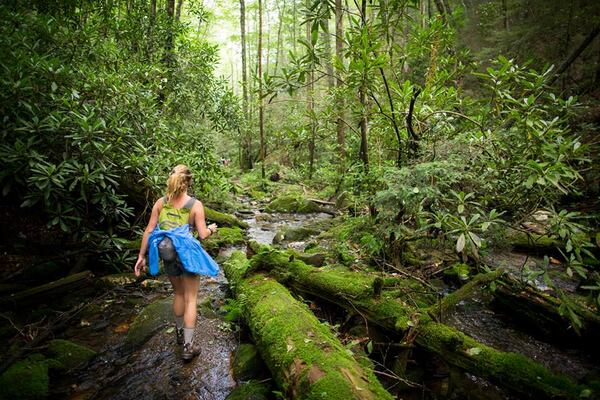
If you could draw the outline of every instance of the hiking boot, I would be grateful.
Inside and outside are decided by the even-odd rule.
[[[193,346],[193,343],[186,343],[183,348],[182,355],[182,359],[185,361],[189,361],[196,356],[200,354],[200,349],[197,347]]]
[[[183,328],[177,328],[177,326],[175,330],[176,334],[176,342],[179,346],[180,345],[184,344],[184,339]]]

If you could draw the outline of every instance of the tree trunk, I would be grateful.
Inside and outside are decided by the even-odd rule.
[[[360,150],[360,157],[367,173],[369,169],[368,144],[368,109],[366,87],[367,76],[366,72],[363,72],[362,81],[359,91],[359,100],[361,104],[360,135],[361,133]],[[363,27],[367,25],[367,16],[366,12],[367,4],[367,0],[362,0],[361,5],[361,18]]]
[[[316,125],[314,105],[315,104],[314,97],[314,65],[313,61],[310,61],[308,77],[309,81],[307,88],[307,107],[310,135],[308,143],[309,159],[309,179],[312,179],[314,171],[315,152],[316,140]],[[306,40],[308,43],[312,43],[311,32],[311,25],[307,23],[305,24],[306,34]],[[311,0],[306,0],[306,4],[307,10],[311,5]]]
[[[251,145],[251,140],[248,127],[249,122],[248,103],[247,61],[246,36],[246,29],[245,25],[246,21],[245,10],[245,0],[240,0],[240,22],[241,44],[242,74],[242,91],[243,95],[242,100],[243,122],[241,130],[241,138],[242,146],[240,157],[240,166],[242,170],[246,170],[252,168]]]
[[[279,18],[277,38],[276,53],[275,66],[274,70],[274,74],[278,74],[279,62],[282,51],[282,36],[283,16],[285,12],[286,8],[286,0],[284,0],[281,8],[278,7],[278,18]],[[276,2],[277,6],[280,2]]]
[[[508,30],[509,27],[508,22],[508,15],[507,0],[502,0],[502,4],[503,22],[503,26],[505,30]]]
[[[586,37],[582,42],[569,56],[559,67],[556,72],[554,76],[549,80],[548,85],[552,85],[560,75],[566,71],[569,67],[581,54],[593,41],[600,32],[600,25],[596,25],[590,33]]]
[[[327,28],[320,34],[324,49],[325,66],[326,68],[327,78],[327,86],[330,93],[335,84],[333,69],[332,61],[331,48],[331,37],[329,29],[329,22],[328,20],[325,26]]]
[[[38,303],[44,299],[52,298],[58,296],[71,292],[91,284],[93,280],[93,274],[89,271],[84,271],[79,273],[45,284],[0,298],[0,304],[18,306],[34,302]]]
[[[182,8],[184,0],[178,0],[177,3],[175,18],[175,19],[178,23],[180,21],[181,13]]]
[[[325,392],[330,399],[354,399],[358,400],[393,399],[376,378],[370,368],[360,365],[330,330],[319,321],[307,308],[304,304],[294,299],[284,286],[262,274],[255,274],[247,277],[249,264],[244,254],[236,251],[223,266],[225,274],[236,297],[242,300],[242,314],[248,325],[262,357],[271,371],[277,387],[285,389],[285,399],[311,399],[322,398]]]
[[[258,0],[258,48],[257,52],[258,72],[258,82],[259,88],[258,92],[259,98],[259,126],[260,146],[261,176],[264,181],[265,177],[265,154],[264,131],[264,105],[263,96],[262,73],[262,0]]]
[[[419,293],[427,291],[417,282],[409,279],[398,286],[402,288],[411,287],[410,291],[382,291],[377,297],[377,279],[382,279],[365,273],[334,271],[311,267],[298,260],[294,260],[287,252],[262,250],[251,259],[251,270],[268,270],[271,276],[299,293],[315,296],[342,307],[352,313],[358,313],[370,322],[404,336],[405,340],[414,340],[420,347],[441,357],[444,361],[525,396],[536,396],[540,398],[569,398],[576,399],[585,387],[575,383],[568,377],[553,373],[540,364],[520,354],[500,351],[481,343],[451,327],[435,321],[429,316],[429,311],[435,310],[435,300]],[[417,308],[408,304],[417,304]]]
[[[336,107],[337,111],[336,128],[337,145],[340,162],[338,171],[341,173],[345,170],[345,134],[344,113],[344,96],[340,92],[343,86],[343,82],[341,78],[341,71],[336,71],[336,86],[337,90],[336,97]],[[343,19],[342,0],[335,0],[335,17],[336,23],[335,32],[336,40],[335,51],[336,57],[339,63],[343,63]]]

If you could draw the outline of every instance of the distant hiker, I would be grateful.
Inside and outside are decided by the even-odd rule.
[[[200,275],[216,276],[218,272],[218,266],[202,247],[199,241],[192,235],[192,231],[196,230],[201,241],[217,231],[217,224],[206,225],[203,205],[200,201],[188,195],[187,191],[192,182],[192,173],[186,165],[177,165],[171,172],[167,181],[166,195],[155,202],[150,219],[143,235],[139,255],[134,268],[137,277],[146,267],[146,250],[149,252],[150,274],[157,275],[159,268],[159,256],[163,261],[164,271],[168,276],[174,290],[173,310],[176,324],[176,342],[183,345],[182,358],[187,362],[199,353],[199,349],[193,345],[193,341],[197,315],[197,297]]]

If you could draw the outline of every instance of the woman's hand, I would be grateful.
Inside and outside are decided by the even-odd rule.
[[[206,227],[211,231],[211,234],[213,234],[217,232],[217,224],[215,223],[213,223]]]
[[[145,256],[141,255],[139,255],[134,268],[134,272],[136,277],[139,277],[141,274],[141,272],[146,270],[146,260]]]

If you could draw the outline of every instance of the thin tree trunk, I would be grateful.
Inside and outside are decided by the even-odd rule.
[[[261,174],[262,179],[265,180],[265,154],[264,131],[264,107],[263,96],[262,73],[262,8],[262,0],[258,0],[258,49],[257,53],[258,63],[258,77],[259,113],[259,124],[260,146]]]
[[[173,48],[174,42],[173,44],[174,39],[173,24],[175,8],[175,0],[167,0],[166,9],[168,20],[167,36],[166,40],[165,49],[165,56],[164,58],[167,65],[171,66],[173,59]]]
[[[509,27],[508,22],[508,15],[507,0],[502,0],[502,4],[503,20],[503,26],[505,30],[508,30]]]
[[[366,171],[368,172],[369,168],[368,145],[368,116],[367,93],[366,83],[367,77],[365,72],[363,72],[362,81],[359,91],[359,98],[362,108],[362,113],[360,123],[361,142],[360,145],[360,156]],[[361,15],[363,28],[366,25],[366,17],[367,19],[366,10],[367,0],[362,0],[361,5]]]
[[[345,135],[344,112],[344,98],[340,92],[343,86],[343,82],[341,78],[341,72],[336,72],[336,86],[337,90],[336,97],[337,115],[336,126],[336,130],[338,153],[340,159],[339,170],[344,172],[345,166]],[[335,0],[336,38],[336,44],[335,53],[339,63],[343,63],[343,17],[342,0]]]
[[[240,0],[240,25],[241,41],[242,75],[242,88],[243,98],[242,102],[243,118],[243,125],[241,131],[241,139],[242,145],[240,161],[240,166],[242,170],[244,170],[252,168],[251,147],[251,138],[248,127],[249,120],[248,109],[248,93],[247,70],[247,61],[245,16],[245,0]]]
[[[310,138],[308,143],[309,157],[309,179],[311,179],[314,171],[314,165],[316,138],[316,127],[314,107],[314,66],[311,60],[309,68],[309,83],[307,87],[307,97],[308,115],[310,134]],[[305,24],[306,34],[306,39],[308,43],[311,43],[311,25],[308,23]],[[306,0],[307,9],[311,4],[311,0]]]
[[[326,28],[321,34],[321,39],[323,44],[324,50],[325,65],[327,74],[327,86],[330,92],[333,87],[334,87],[335,83],[334,77],[333,68],[331,57],[331,38],[329,28],[329,22],[328,20],[325,26]]]
[[[560,65],[555,74],[548,83],[548,85],[552,85],[560,76],[564,72],[569,68],[569,67],[581,54],[592,42],[600,32],[600,25],[596,25],[583,41],[569,56],[564,62]]]
[[[282,36],[283,16],[284,12],[285,14],[286,4],[286,0],[284,0],[281,8],[278,7],[278,16],[279,20],[277,38],[276,53],[274,73],[277,74],[279,65],[279,62],[282,50]],[[279,4],[278,2],[275,4]]]
[[[180,20],[182,7],[184,0],[178,0],[177,3],[175,18],[175,19],[178,23]]]

